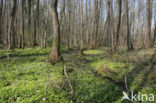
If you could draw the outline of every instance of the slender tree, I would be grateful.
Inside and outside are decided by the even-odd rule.
[[[25,0],[22,0],[22,42],[21,46],[24,50],[24,40],[25,28]]]
[[[155,25],[154,30],[153,34],[154,32],[153,43],[152,45],[153,47],[156,40],[156,19],[155,21]]]
[[[52,0],[52,15],[53,21],[52,19],[53,25],[53,39],[52,50],[50,54],[50,57],[51,61],[60,61],[61,60],[60,45],[60,30],[58,17],[57,6],[58,0]]]
[[[129,13],[128,4],[128,0],[125,0],[125,4],[126,14],[126,27],[127,31],[126,29],[127,39],[127,46],[128,50],[133,50],[133,45],[131,39],[130,31],[129,28],[130,28],[129,23]]]
[[[31,29],[31,23],[32,19],[31,21],[32,8],[31,10],[32,6],[32,0],[28,0],[28,27],[29,39],[32,40],[30,38],[32,34]]]
[[[80,0],[80,30],[81,36],[80,40],[81,38],[80,49],[80,53],[83,54],[83,33],[84,35],[83,26],[83,0]]]
[[[2,19],[3,7],[3,0],[0,1],[1,2],[0,7],[0,46],[3,45],[2,36],[2,27],[3,23],[2,25]]]
[[[122,4],[122,0],[117,0],[116,3],[117,1],[117,6],[116,15],[115,28],[115,34],[116,38],[115,43],[116,41],[115,45],[115,49],[118,48],[119,42],[119,34],[121,21],[121,12]]]
[[[94,0],[94,36],[93,40],[94,38],[93,42],[94,40],[93,47],[94,49],[96,47],[97,49],[97,40],[98,32],[99,28],[98,30],[99,22],[99,8],[98,3],[99,5],[98,0]]]
[[[14,0],[14,3],[11,15],[11,24],[10,37],[10,44],[11,42],[9,49],[14,50],[15,46],[15,36],[17,31],[16,30],[16,21],[17,7],[17,0]]]
[[[152,17],[151,12],[152,14],[151,5],[151,0],[146,0],[146,32],[144,42],[144,47],[146,48],[150,48],[151,46],[150,37],[151,39],[151,19]]]

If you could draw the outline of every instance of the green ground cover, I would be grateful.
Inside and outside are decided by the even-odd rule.
[[[113,103],[121,103],[122,91],[125,90],[125,86],[124,82],[125,76],[127,76],[128,88],[134,91],[139,91],[143,93],[152,93],[156,96],[156,90],[155,85],[156,81],[155,72],[155,67],[151,64],[146,63],[141,65],[136,63],[117,61],[117,57],[119,57],[119,54],[116,54],[116,58],[112,60],[110,56],[104,54],[105,50],[100,49],[96,50],[87,50],[83,52],[90,55],[80,56],[77,52],[69,53],[64,53],[62,54],[64,61],[57,63],[53,66],[49,61],[49,56],[50,48],[44,49],[36,48],[32,49],[33,48],[20,49],[14,50],[21,53],[16,54],[12,54],[15,56],[10,58],[9,62],[6,58],[0,58],[0,103],[61,103],[108,103],[106,102]],[[66,81],[66,77],[63,69],[64,65],[66,66],[67,72],[74,92],[72,93],[69,85]],[[1,49],[0,55],[5,55],[6,51]],[[63,47],[62,51],[66,51],[67,49]],[[98,53],[100,55],[94,55]],[[124,103],[127,101],[122,101]]]

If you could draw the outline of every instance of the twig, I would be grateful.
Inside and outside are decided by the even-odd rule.
[[[127,83],[127,76],[125,76],[125,82],[126,90],[129,91]]]
[[[68,82],[72,93],[73,93],[73,89],[71,83],[69,79],[69,75],[68,77],[66,70],[66,66],[64,64],[64,73]]]

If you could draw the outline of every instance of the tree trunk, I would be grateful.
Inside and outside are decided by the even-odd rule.
[[[80,45],[80,54],[83,55],[83,35],[84,33],[83,28],[84,30],[83,25],[83,0],[80,0],[80,30],[81,36],[80,40],[81,38]]]
[[[3,0],[1,0],[0,9],[0,48],[3,44],[2,37],[2,27],[3,23],[2,25],[2,19],[3,7]]]
[[[99,28],[98,30],[99,18],[99,11],[98,0],[94,0],[94,35],[92,36],[94,36],[93,40],[94,38],[93,42],[94,40],[93,47],[93,48],[97,48],[97,40],[98,32]]]
[[[156,39],[156,21],[155,19],[155,25],[154,32],[153,43],[152,45],[153,47]]]
[[[17,0],[14,0],[14,3],[11,15],[11,25],[10,38],[10,45],[9,49],[14,50],[15,46],[15,36],[17,31],[16,30],[16,20],[17,6]]]
[[[57,6],[58,0],[53,0],[52,3],[52,15],[53,21],[52,19],[53,23],[53,39],[52,50],[50,54],[50,57],[51,61],[60,61],[61,60],[60,45],[60,30],[58,17]]]
[[[119,42],[119,33],[120,29],[121,17],[121,12],[122,4],[122,0],[117,0],[116,3],[117,1],[117,7],[116,16],[115,27],[115,31],[116,40],[115,43],[116,41],[115,45],[117,46],[114,46],[118,48]],[[115,47],[115,49],[116,49],[116,48]]]
[[[131,39],[131,37],[129,29],[129,11],[128,4],[128,0],[125,1],[125,7],[126,5],[125,9],[126,7],[126,25],[127,29],[126,27],[127,31],[126,29],[127,39],[127,45],[128,51],[131,50],[133,50],[133,45]]]
[[[25,26],[25,0],[23,0],[22,3],[22,37],[21,48],[25,49],[24,48],[24,38]]]
[[[107,29],[111,29],[109,31],[110,36],[109,34],[110,38],[110,41],[108,41],[112,44],[110,45],[111,47],[111,53],[115,53],[115,37],[114,24],[113,10],[113,4],[112,0],[107,0],[108,10],[107,8],[108,17],[109,21],[108,19],[108,24],[109,28]]]
[[[150,48],[151,46],[150,38],[151,36],[151,19],[152,17],[151,12],[152,14],[151,5],[151,0],[146,0],[146,7],[147,5],[146,12],[146,32],[144,42],[144,47],[146,48]]]
[[[28,0],[28,30],[29,40],[31,40],[31,34],[32,36],[31,27],[31,10],[32,4],[32,0]]]

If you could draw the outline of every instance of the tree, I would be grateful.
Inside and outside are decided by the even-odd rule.
[[[119,34],[121,21],[121,12],[122,4],[122,0],[117,0],[116,3],[117,1],[117,6],[116,15],[115,28],[115,36],[116,36],[115,40],[116,38],[115,43],[116,41],[115,45],[115,49],[118,48],[119,42]]]
[[[107,0],[107,13],[108,17],[107,15],[108,20],[108,24],[109,30],[108,32],[110,37],[109,43],[112,45],[110,45],[111,49],[111,53],[114,53],[115,51],[115,35],[114,26],[114,22],[113,9],[113,5],[112,7],[113,3],[112,0]]]
[[[16,28],[16,20],[17,6],[17,0],[14,0],[14,3],[11,15],[11,24],[10,37],[10,42],[9,49],[14,50],[15,46],[15,42]]]
[[[153,34],[154,32],[153,43],[152,45],[153,47],[156,40],[156,19],[155,21],[155,25],[154,30]]]
[[[48,26],[48,22],[49,10],[49,6],[47,6],[46,9],[46,18],[45,22],[44,31],[42,35],[41,42],[41,46],[42,48],[46,48],[46,42],[47,32],[48,28],[47,30]],[[49,0],[46,0],[46,5],[50,4],[49,3]]]
[[[34,29],[33,42],[33,46],[37,46],[37,33],[39,29],[37,29],[39,26],[39,8],[40,0],[37,0],[37,6],[35,11],[34,9]]]
[[[80,28],[81,38],[80,49],[80,53],[83,54],[83,33],[84,35],[83,26],[83,0],[80,0]]]
[[[126,27],[127,31],[126,29],[127,39],[127,46],[128,50],[133,50],[133,45],[131,39],[130,31],[129,28],[130,28],[129,23],[129,15],[128,4],[128,0],[125,0],[125,4],[126,12]]]
[[[60,61],[61,60],[60,45],[60,30],[58,17],[57,6],[58,0],[53,0],[52,3],[52,15],[53,21],[52,19],[53,25],[53,39],[52,50],[50,54],[50,57],[51,61]]]
[[[151,46],[150,37],[151,39],[151,20],[152,16],[151,13],[152,15],[152,10],[151,5],[152,7],[151,3],[152,5],[151,0],[146,0],[146,32],[144,40],[144,47],[146,48],[150,48]]]
[[[31,30],[31,17],[32,9],[31,11],[32,5],[32,0],[28,0],[28,32],[30,37],[32,33]]]
[[[99,19],[99,8],[98,3],[99,5],[98,0],[94,0],[94,36],[93,41],[94,41],[92,45],[93,49],[94,48],[96,47],[97,49],[97,39],[98,33]]]
[[[22,0],[22,39],[21,46],[24,50],[24,36],[25,32],[24,34],[25,30],[25,0]]]
[[[0,46],[3,45],[2,36],[2,19],[3,7],[3,0],[0,1],[1,2],[0,7]]]

